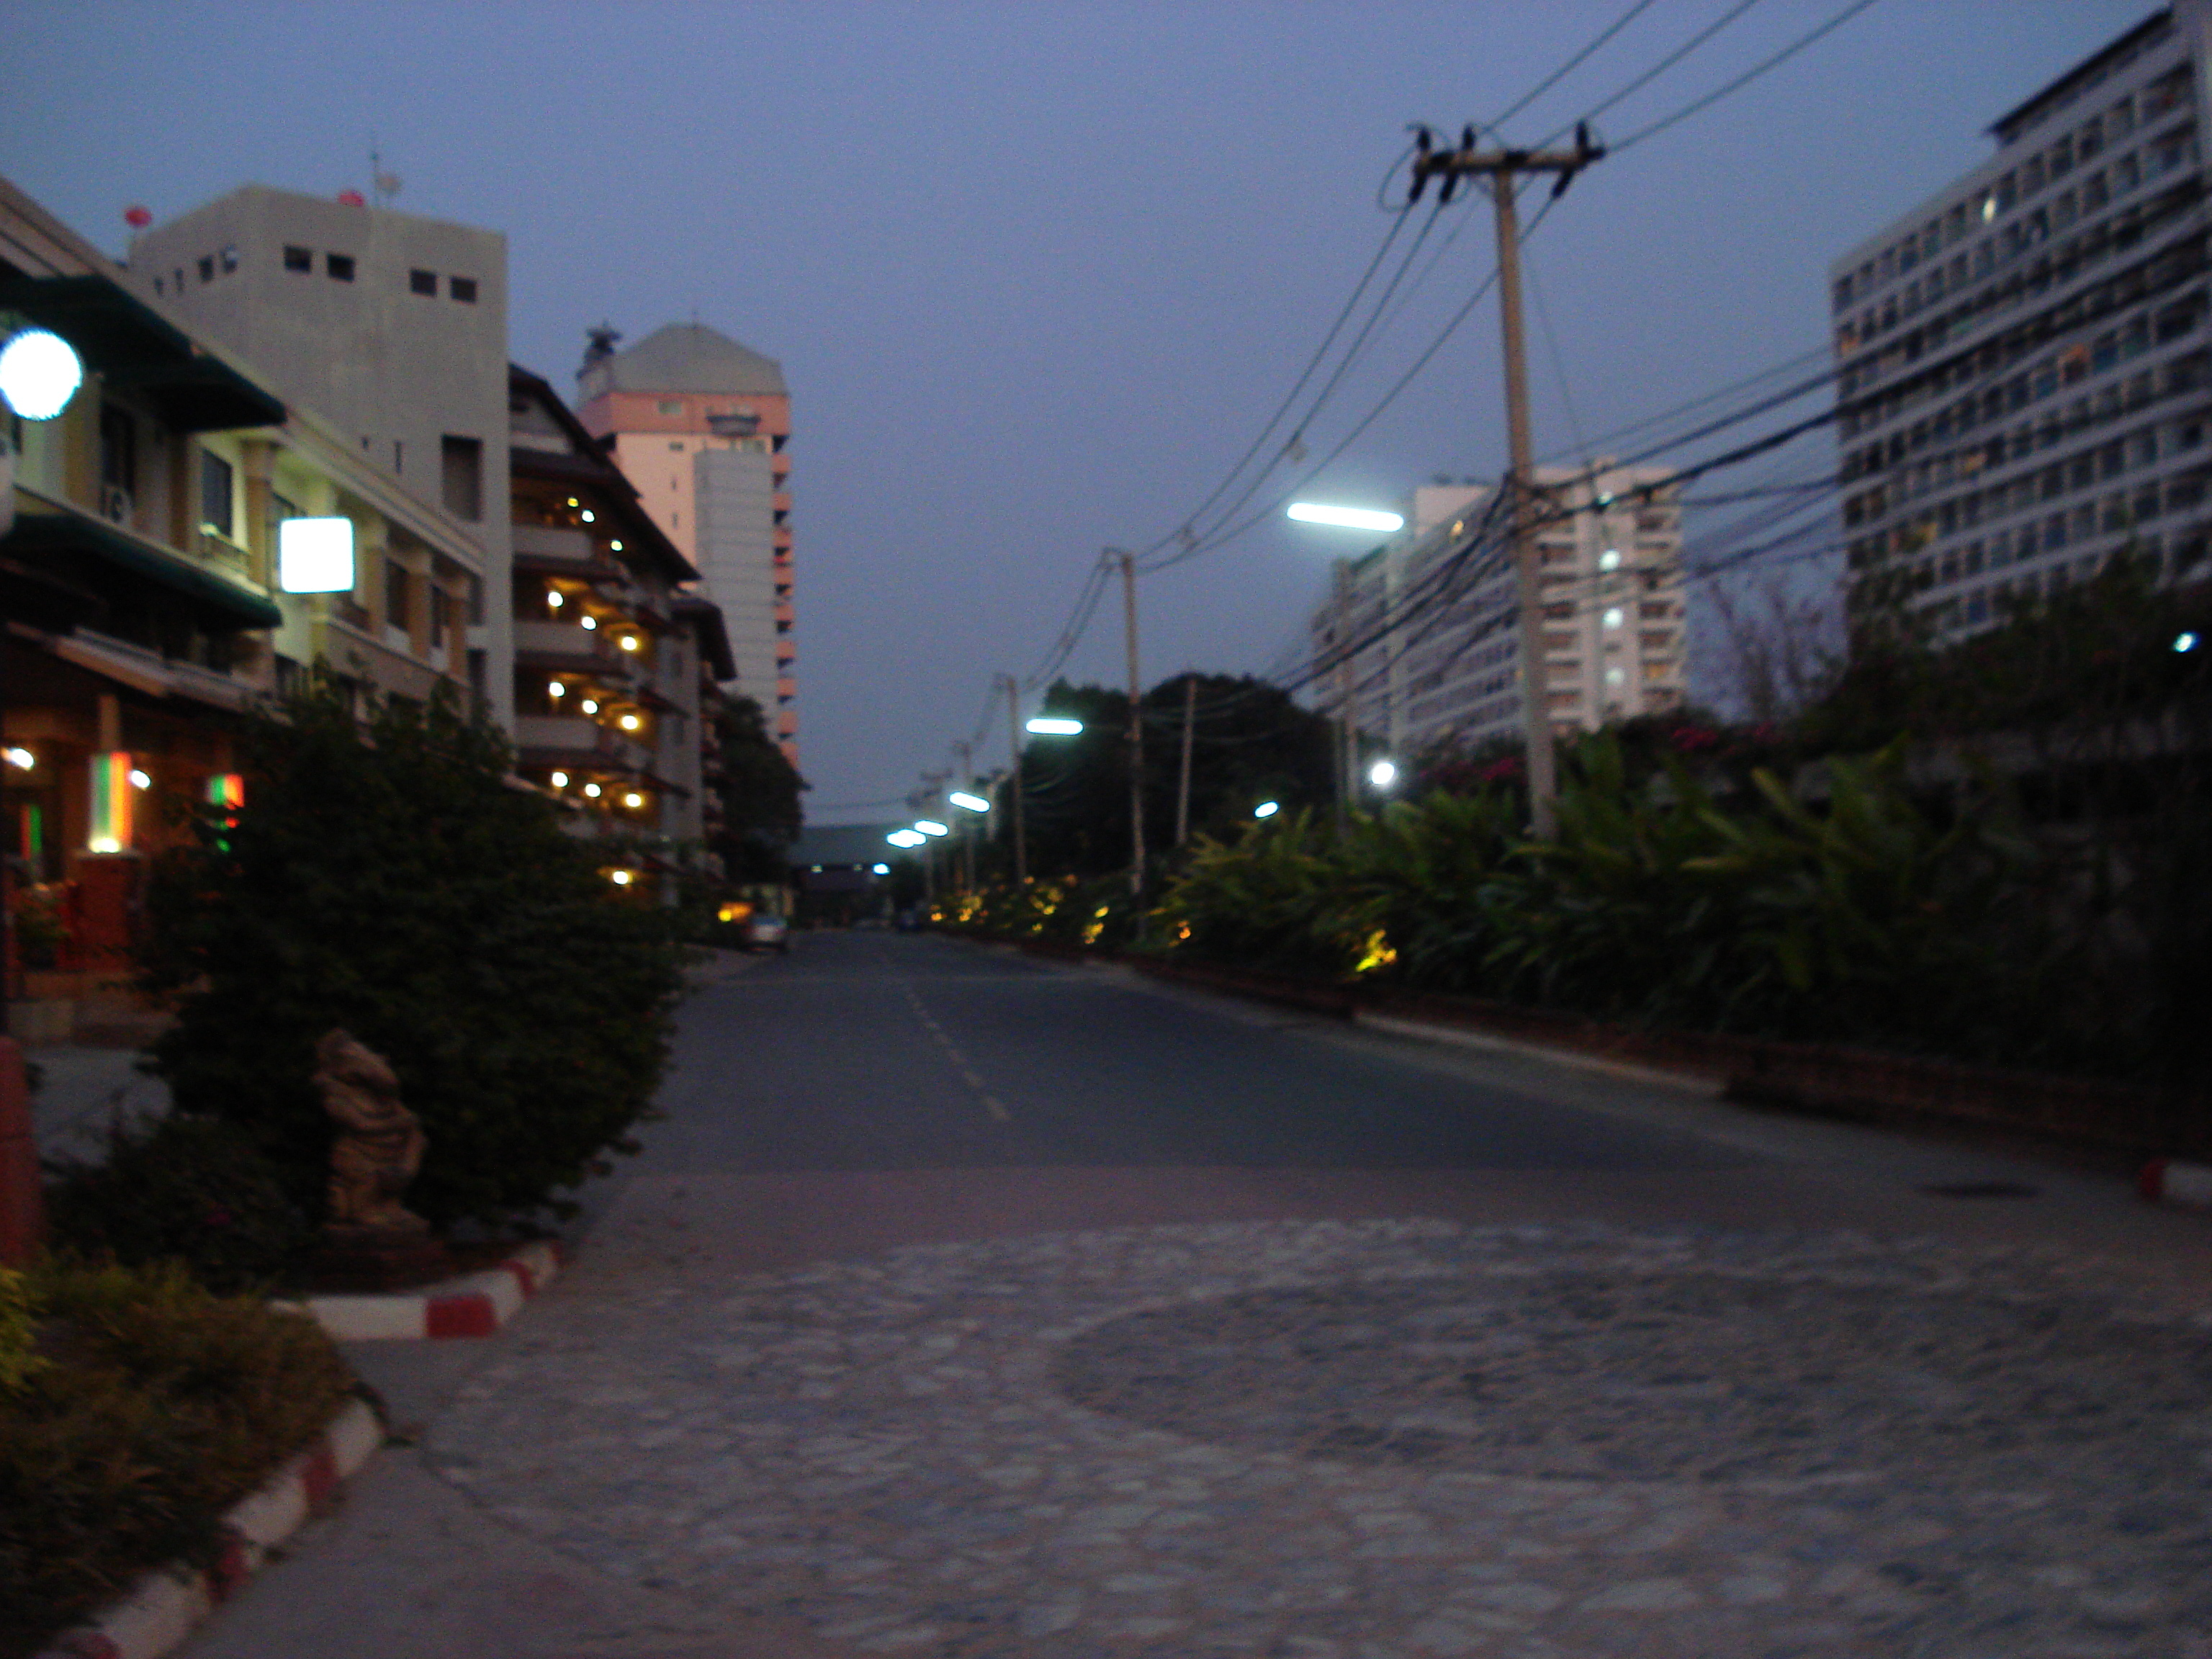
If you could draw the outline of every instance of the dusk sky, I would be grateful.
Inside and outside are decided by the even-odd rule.
[[[608,319],[632,339],[691,316],[781,362],[793,392],[800,745],[817,821],[867,820],[976,727],[994,670],[1026,673],[1042,659],[1102,546],[1147,546],[1181,525],[1247,447],[1304,366],[1389,228],[1376,191],[1416,119],[1453,131],[1510,106],[1632,3],[909,4],[50,4],[15,0],[0,16],[0,171],[113,255],[125,253],[127,205],[167,218],[249,180],[319,194],[367,186],[372,134],[410,211],[501,229],[510,240],[514,358],[569,387],[588,325]],[[1827,262],[1987,154],[1990,121],[2152,9],[2143,0],[1882,0],[1735,95],[1591,168],[1529,243],[1531,360],[1538,450],[1551,454],[1821,347]],[[1262,669],[1298,639],[1331,557],[1366,544],[1272,518],[1238,540],[1141,584],[1145,676]],[[1496,307],[1486,303],[1306,495],[1390,507],[1433,474],[1495,477],[1504,459]],[[1431,231],[1425,254],[1461,232],[1307,432],[1316,459],[1367,413],[1492,267],[1488,204],[1462,199]],[[1847,0],[1762,0],[1597,121],[1616,141],[1710,91],[1835,15]],[[1530,143],[1607,99],[1742,1],[1657,0],[1504,129]],[[1069,661],[1072,678],[1121,678],[1118,601]],[[1004,759],[1002,711],[982,756]],[[1833,463],[1809,450],[1796,477]]]

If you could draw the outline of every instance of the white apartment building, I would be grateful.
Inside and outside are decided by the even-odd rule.
[[[1339,562],[1330,591],[1310,620],[1317,707],[1334,716],[1348,699],[1355,727],[1398,754],[1411,754],[1446,740],[1468,745],[1522,735],[1517,588],[1496,489],[1484,485],[1419,488],[1406,529],[1361,559]],[[1678,489],[1667,469],[1618,466],[1603,459],[1585,468],[1538,468],[1537,547],[1543,579],[1546,696],[1554,729],[1563,736],[1682,705],[1686,628]],[[1337,666],[1340,639],[1354,647],[1348,665]]]
[[[503,729],[514,730],[511,620],[506,603],[512,555],[508,521],[507,273],[503,234],[366,205],[352,192],[334,201],[250,184],[134,238],[129,264],[131,281],[199,332],[231,349],[293,404],[313,411],[356,445],[361,458],[419,499],[466,525],[483,552],[462,602],[470,686]],[[364,563],[363,583],[379,579]]]
[[[1990,624],[2013,602],[2047,596],[2087,578],[2118,551],[2130,550],[2168,580],[2197,563],[2206,544],[2208,336],[2203,116],[2212,0],[2176,0],[1996,121],[1990,159],[1841,257],[1830,268],[1839,386],[1838,434],[1852,620],[1863,629],[1901,611],[1951,637]]]

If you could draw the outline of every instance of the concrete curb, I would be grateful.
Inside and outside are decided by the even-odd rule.
[[[154,1659],[176,1647],[215,1607],[232,1595],[265,1563],[273,1547],[330,1505],[342,1481],[358,1470],[383,1442],[383,1429],[367,1403],[356,1399],[342,1409],[314,1445],[292,1458],[271,1480],[234,1507],[222,1522],[225,1545],[216,1566],[204,1571],[177,1565],[149,1573],[128,1594],[89,1620],[60,1634],[37,1659]]]
[[[1725,1091],[1726,1079],[1709,1072],[1686,1066],[1678,1069],[1614,1060],[1570,1048],[1492,1035],[1459,1026],[1374,1012],[1364,1008],[1355,1008],[1352,1018],[1357,1026],[1387,1034],[1487,1051],[1516,1054],[1573,1066],[1629,1081],[1656,1084],[1718,1100]]]
[[[528,1243],[495,1267],[407,1292],[319,1295],[270,1304],[312,1316],[334,1340],[427,1340],[489,1336],[497,1331],[556,1275],[562,1260],[559,1246],[552,1240]]]
[[[2145,1200],[2212,1209],[2212,1166],[2198,1164],[2160,1158],[2145,1164],[2139,1179],[2139,1190]]]

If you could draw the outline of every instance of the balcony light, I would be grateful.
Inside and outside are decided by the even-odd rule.
[[[593,715],[599,712],[600,705],[597,700],[586,698],[583,701],[580,706],[583,713],[587,715]]]
[[[595,522],[596,515],[592,510],[587,508],[581,511],[580,516],[582,521],[586,524]]]
[[[567,787],[569,781],[568,775],[564,771],[556,770],[550,775],[550,782],[554,788],[560,789]]]
[[[2174,640],[2172,647],[2175,652],[2185,653],[2194,650],[2200,642],[2199,635],[2193,632],[2182,632]]]
[[[565,696],[568,689],[563,682],[556,681],[549,682],[547,688],[548,694],[550,697],[557,699]]]
[[[599,625],[597,618],[588,614],[585,614],[579,618],[579,626],[586,630],[596,630]]]
[[[31,750],[19,745],[10,745],[5,751],[5,757],[9,764],[22,770],[32,769],[35,763],[35,757]]]
[[[152,781],[150,775],[141,769],[131,769],[128,774],[128,781],[135,787],[143,791],[150,788]]]
[[[570,507],[577,507],[580,505],[579,498],[571,497],[567,499],[567,505]]]
[[[633,872],[624,869],[617,869],[610,872],[610,880],[617,886],[626,886],[631,884],[634,878]]]
[[[620,647],[623,650],[635,653],[640,649],[640,641],[635,635],[627,635],[621,637],[619,641]]]
[[[587,798],[598,799],[603,794],[602,787],[594,781],[584,786],[583,793]]]
[[[619,553],[624,550],[624,543],[619,539],[611,539],[609,545],[611,551]]]
[[[645,797],[640,793],[633,791],[625,793],[623,799],[623,804],[627,807],[634,810],[641,807],[645,803]]]
[[[550,608],[559,610],[565,603],[565,595],[557,590],[550,590],[545,597]]]
[[[620,717],[619,724],[623,730],[632,732],[637,731],[642,724],[640,717],[634,714],[627,714]]]

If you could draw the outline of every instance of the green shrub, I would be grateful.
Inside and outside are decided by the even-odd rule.
[[[20,1386],[46,1363],[33,1348],[34,1325],[24,1274],[0,1265],[0,1401]]]
[[[143,1573],[177,1559],[210,1565],[219,1547],[222,1515],[315,1437],[344,1402],[354,1384],[330,1343],[313,1322],[245,1298],[216,1298],[174,1265],[152,1270],[48,1265],[27,1275],[28,1306],[50,1362],[0,1395],[0,1653],[33,1653],[45,1638],[126,1590]]]
[[[108,1257],[133,1267],[172,1258],[183,1261],[198,1281],[216,1293],[240,1293],[264,1288],[301,1257],[313,1238],[302,1212],[287,1192],[283,1174],[242,1127],[222,1120],[175,1115],[109,1128],[104,1159],[65,1164],[47,1197],[55,1246],[88,1258]]]
[[[629,1133],[647,1111],[667,1057],[672,1011],[681,988],[679,951],[659,911],[610,885],[591,845],[565,833],[551,801],[507,782],[513,753],[495,728],[462,719],[448,700],[376,708],[364,727],[337,687],[322,683],[245,735],[246,803],[228,825],[211,812],[198,819],[197,845],[162,861],[151,897],[147,985],[191,993],[153,1053],[180,1110],[243,1124],[281,1169],[295,1204],[320,1218],[331,1131],[310,1081],[314,1042],[340,1025],[390,1060],[428,1139],[428,1155],[405,1201],[439,1227],[467,1218],[495,1224],[572,1207],[557,1195],[599,1167],[609,1150],[635,1150]]]

